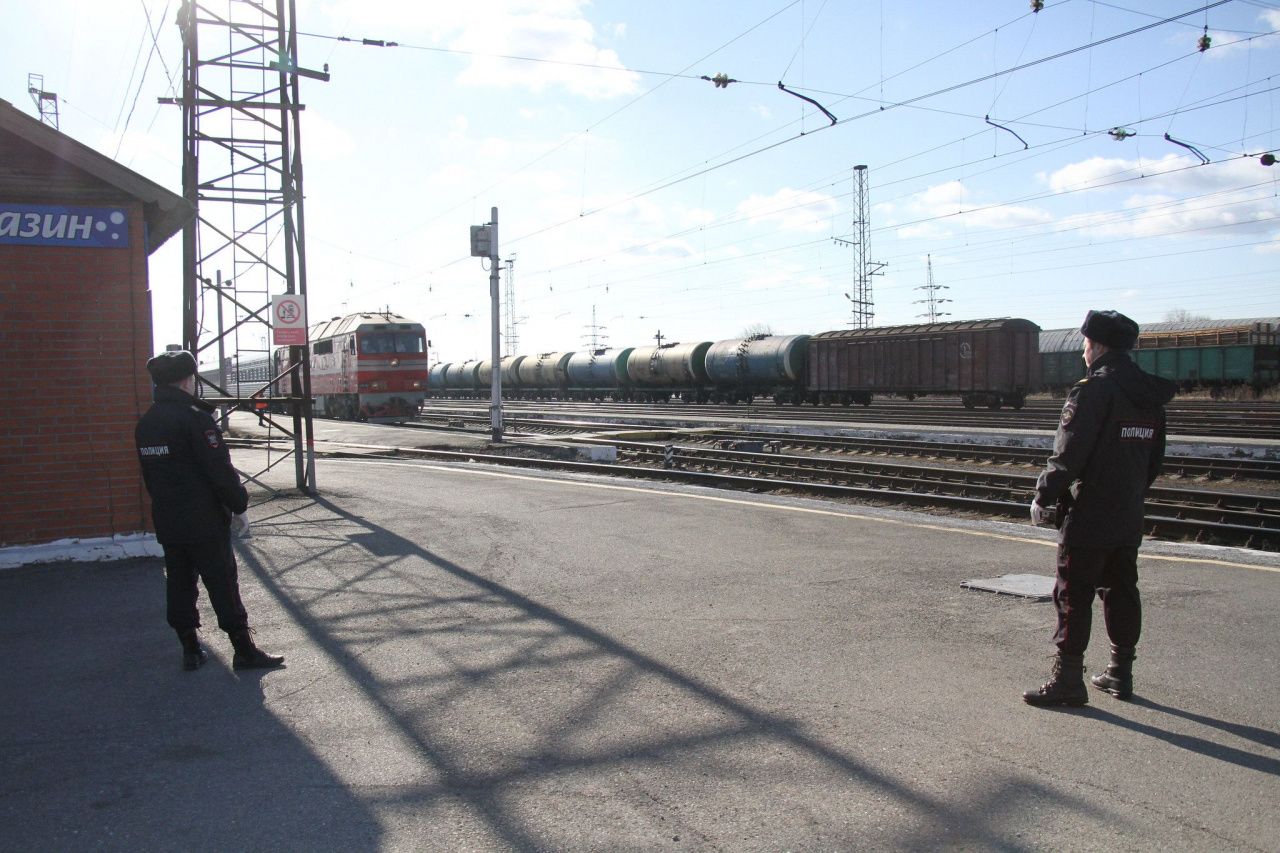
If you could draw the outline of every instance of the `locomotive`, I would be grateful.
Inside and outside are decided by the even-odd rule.
[[[868,405],[875,394],[896,396],[957,395],[966,407],[1021,408],[1027,394],[1037,389],[1040,381],[1039,327],[1027,320],[1006,318],[826,332],[814,335],[758,335],[739,339],[509,356],[501,360],[503,396],[516,399],[611,399],[619,401],[720,403],[753,402],[756,397],[771,396],[775,404]],[[429,374],[428,395],[439,397],[487,397],[493,366],[488,360],[433,365]]]
[[[382,423],[403,421],[414,416],[422,403],[428,383],[428,346],[423,325],[395,313],[361,313],[335,318],[310,327],[308,351],[314,414],[326,417]],[[289,348],[279,347],[265,357],[225,364],[226,385],[222,387],[230,398],[261,400],[267,408],[282,411],[285,404],[280,398],[291,396],[293,377],[289,368]],[[218,388],[218,371],[205,371],[200,374],[211,386]]]

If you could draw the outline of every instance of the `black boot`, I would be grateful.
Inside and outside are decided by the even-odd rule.
[[[257,647],[252,638],[250,630],[246,628],[230,634],[230,639],[235,651],[233,658],[233,669],[239,670],[246,669],[271,669],[285,666],[283,656],[270,655]]]
[[[1049,681],[1037,689],[1025,691],[1023,695],[1024,702],[1036,706],[1082,706],[1087,704],[1088,696],[1083,677],[1084,672],[1083,655],[1074,655],[1059,653],[1055,658],[1053,667]]]
[[[183,647],[182,668],[186,671],[192,671],[201,667],[207,661],[207,653],[200,642],[195,629],[179,632],[178,636]]]
[[[1091,677],[1090,681],[1094,687],[1123,700],[1131,699],[1133,691],[1132,664],[1136,656],[1135,648],[1111,645],[1111,662],[1103,673]]]

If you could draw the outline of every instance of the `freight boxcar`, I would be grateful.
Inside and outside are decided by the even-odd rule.
[[[1027,395],[1040,386],[1039,327],[1027,319],[998,319],[834,331],[813,335],[808,344],[807,401],[823,404],[869,404],[874,394],[913,398],[924,395],[958,395],[968,409],[981,405],[994,409],[1007,405],[1021,409]]]

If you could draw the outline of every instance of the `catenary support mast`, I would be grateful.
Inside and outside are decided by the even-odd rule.
[[[305,306],[307,292],[302,181],[299,76],[328,80],[328,73],[299,68],[295,0],[184,0],[177,21],[183,37],[183,91],[180,99],[160,99],[183,107],[183,191],[198,213],[183,233],[183,346],[198,356],[231,348],[235,367],[225,388],[203,380],[203,395],[251,406],[250,389],[239,384],[239,365],[272,356],[271,297],[295,294]],[[306,346],[290,346],[286,363],[271,362],[271,379],[287,378],[291,428],[280,426],[292,439],[297,488],[308,493],[316,490],[309,363]],[[205,310],[211,300],[225,308],[226,328],[216,331],[203,328],[202,318],[218,312]],[[274,385],[268,381],[255,397],[275,396]]]

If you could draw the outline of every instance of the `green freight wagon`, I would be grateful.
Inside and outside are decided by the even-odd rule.
[[[1275,385],[1280,378],[1280,359],[1274,327],[1265,323],[1255,323],[1248,326],[1175,332],[1153,332],[1140,335],[1133,354],[1135,362],[1145,371],[1175,381],[1183,388],[1249,385],[1257,389]]]

